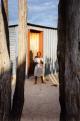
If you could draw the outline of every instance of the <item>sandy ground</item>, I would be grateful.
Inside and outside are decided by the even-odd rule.
[[[35,85],[34,83],[34,79],[33,77],[31,78],[26,80],[25,85],[25,100],[23,112],[21,121],[59,121],[60,106],[59,105],[59,87],[52,86],[51,87],[52,83],[51,81],[46,81],[45,80],[46,84],[42,84],[40,79],[38,79],[38,84]]]

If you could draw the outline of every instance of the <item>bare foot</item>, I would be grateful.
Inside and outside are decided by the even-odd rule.
[[[53,84],[50,86],[54,86],[57,87],[57,84]]]
[[[46,84],[44,81],[41,83]]]
[[[46,81],[49,81],[47,78]]]

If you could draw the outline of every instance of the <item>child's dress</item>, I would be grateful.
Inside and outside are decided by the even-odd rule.
[[[43,63],[43,58],[38,58],[37,56],[34,60],[34,63],[37,63],[34,70],[34,76],[40,77],[43,76],[43,64],[41,64],[41,60]]]

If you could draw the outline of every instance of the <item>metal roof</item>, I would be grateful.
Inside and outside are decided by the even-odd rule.
[[[29,23],[27,23],[27,25],[37,27],[49,29],[53,29],[57,30],[57,28],[51,27],[40,25]],[[10,25],[9,26],[9,27],[18,26],[18,24],[12,24]]]

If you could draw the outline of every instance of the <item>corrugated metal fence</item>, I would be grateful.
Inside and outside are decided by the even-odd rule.
[[[50,63],[50,68],[51,66],[53,70],[55,67],[54,68],[55,65],[54,64],[57,58],[57,30],[49,29],[44,29],[44,62],[47,63],[47,62]]]

